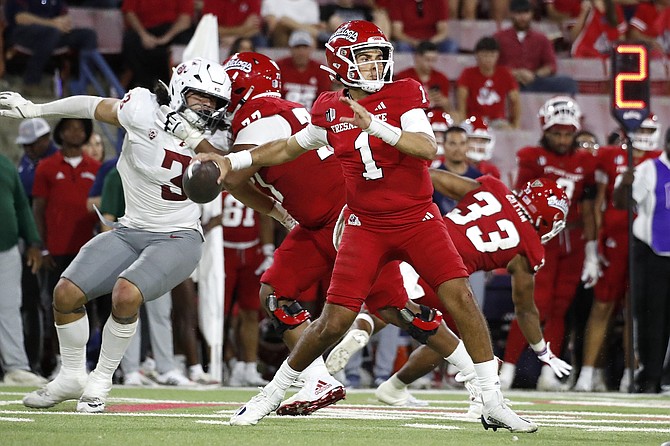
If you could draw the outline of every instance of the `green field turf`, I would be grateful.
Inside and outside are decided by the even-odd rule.
[[[230,415],[254,394],[255,390],[216,388],[189,390],[170,388],[130,388],[116,385],[109,397],[106,414],[79,414],[74,412],[75,402],[69,401],[47,410],[26,409],[19,401],[28,388],[4,387],[0,389],[0,445],[161,445],[221,445],[238,446],[268,445],[315,446],[340,445],[406,445],[410,446],[437,445],[477,446],[492,445],[548,445],[565,446],[588,445],[659,445],[670,440],[670,396],[649,396],[617,394],[543,393],[512,391],[506,393],[516,411],[536,422],[541,427],[535,434],[513,434],[507,431],[485,431],[480,423],[467,421],[464,416],[467,409],[466,393],[462,391],[415,391],[417,398],[431,401],[426,408],[390,407],[377,402],[372,391],[350,391],[344,401],[306,417],[280,417],[273,414],[253,427],[228,426]]]

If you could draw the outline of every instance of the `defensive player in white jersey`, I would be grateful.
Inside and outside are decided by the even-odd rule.
[[[200,211],[198,205],[187,199],[182,187],[182,175],[195,153],[187,144],[168,133],[156,121],[164,122],[169,114],[188,114],[200,129],[214,132],[220,126],[230,98],[230,79],[218,63],[198,58],[181,64],[174,71],[167,92],[164,85],[154,94],[143,88],[133,89],[121,99],[86,96],[75,96],[43,104],[34,104],[13,92],[0,92],[0,115],[15,118],[50,116],[90,118],[124,128],[127,132],[117,166],[123,182],[126,210],[113,231],[101,233],[86,244],[63,274],[54,291],[53,308],[61,355],[61,367],[58,376],[43,388],[27,394],[23,400],[24,405],[34,408],[48,408],[68,399],[78,399],[76,411],[91,413],[104,412],[107,396],[112,386],[112,377],[136,329],[140,304],[157,298],[188,278],[200,259],[203,236],[199,221]],[[86,370],[86,345],[89,335],[89,324],[84,305],[90,300],[112,292],[112,312],[103,329],[101,351],[97,366],[88,376]]]

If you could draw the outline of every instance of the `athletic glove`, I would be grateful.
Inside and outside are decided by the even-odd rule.
[[[602,271],[600,267],[600,263],[597,250],[597,241],[588,241],[585,246],[585,258],[582,271],[581,280],[584,284],[584,289],[592,288],[597,282],[602,275]]]
[[[558,357],[554,355],[550,348],[550,342],[547,342],[546,347],[542,352],[536,352],[538,359],[551,367],[556,376],[560,378],[564,376],[568,376],[572,370],[572,366]]]
[[[176,112],[166,105],[162,105],[156,113],[156,117],[155,122],[160,128],[185,142],[190,148],[195,149],[204,138],[204,133],[194,125],[193,119],[198,120],[197,115],[188,109],[181,113]]]
[[[8,91],[0,92],[0,108],[0,116],[15,118],[31,118],[39,116],[38,111],[38,107],[31,101],[22,97],[19,93]]]
[[[275,246],[271,243],[266,243],[268,244],[263,244],[262,249],[263,254],[265,257],[263,261],[255,271],[254,274],[260,276],[264,272],[271,267],[274,261],[274,257]]]

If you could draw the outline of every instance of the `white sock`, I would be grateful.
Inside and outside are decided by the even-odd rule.
[[[590,366],[583,366],[580,373],[578,380],[578,382],[587,383],[591,383],[593,379],[594,369],[594,367]]]
[[[483,392],[492,391],[500,391],[500,383],[498,375],[498,363],[496,359],[495,359],[480,363],[475,363],[474,367],[477,377],[479,383]]]
[[[245,364],[245,368],[247,373],[258,373],[257,364],[256,362],[246,362]]]
[[[204,371],[201,364],[195,364],[188,367],[189,376],[196,376],[196,377],[201,375],[204,374]]]
[[[89,322],[86,312],[83,317],[73,322],[61,325],[55,325],[59,342],[60,357],[61,363],[61,373],[69,375],[84,375],[87,373],[86,368],[86,346],[89,336]]]
[[[370,315],[366,313],[359,313],[356,317],[355,321],[354,326],[358,326],[358,328],[365,331],[371,336],[374,331],[374,321]],[[368,331],[367,327],[361,326],[363,324],[356,324],[357,321],[363,321],[369,325],[369,329]]]
[[[129,344],[132,337],[136,333],[137,321],[130,324],[122,324],[115,321],[111,315],[110,315],[103,328],[100,356],[96,367],[95,372],[110,379],[118,366]]]
[[[287,360],[285,360],[280,367],[276,373],[272,381],[279,389],[285,390],[289,388],[293,383],[300,375],[300,372],[293,369],[289,366]]]
[[[400,390],[406,389],[408,385],[400,380],[397,375],[397,373],[391,377],[388,381],[395,389]]]
[[[474,364],[464,345],[465,344],[460,340],[456,348],[446,359],[449,363],[453,365],[464,375],[470,374],[474,372]]]
[[[304,380],[312,379],[316,379],[319,377],[329,374],[325,366],[325,363],[322,356],[319,356],[308,366],[300,374]]]

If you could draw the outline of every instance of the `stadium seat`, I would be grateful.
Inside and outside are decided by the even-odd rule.
[[[70,7],[68,11],[72,21],[73,27],[83,28],[83,27],[95,29],[98,37],[98,49],[101,54],[121,54],[124,25],[123,16],[121,10],[117,8],[108,9],[96,8],[82,8]]]

